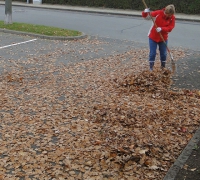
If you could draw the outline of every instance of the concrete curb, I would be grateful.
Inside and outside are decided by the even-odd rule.
[[[181,168],[182,168],[190,156],[195,146],[200,140],[200,127],[195,133],[194,135],[189,142],[180,155],[175,162],[168,171],[166,175],[163,180],[175,180],[176,177]]]
[[[141,12],[139,11],[121,10],[119,9],[100,8],[80,7],[75,7],[71,6],[61,7],[57,5],[54,6],[46,4],[36,5],[31,5],[27,4],[23,5],[19,4],[12,4],[15,6],[27,7],[36,8],[48,9],[59,10],[71,11],[82,12],[93,13],[106,14],[119,15],[136,16],[141,17]]]
[[[42,39],[57,40],[64,40],[62,41],[69,40],[82,39],[87,38],[87,34],[86,36],[83,32],[82,35],[78,36],[71,36],[67,37],[61,36],[50,36],[37,34],[24,32],[11,30],[3,29],[0,28],[0,32],[8,33],[13,34],[28,36],[30,36]]]

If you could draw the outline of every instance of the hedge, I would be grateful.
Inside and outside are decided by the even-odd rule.
[[[114,8],[118,9],[143,10],[144,8],[144,4],[143,6],[142,0],[42,0],[42,3],[51,4],[60,4],[67,5],[80,6],[97,7]],[[151,10],[161,9],[162,8],[169,4],[174,4],[176,9],[176,12],[180,13],[189,14],[200,14],[200,0],[145,0],[147,5],[151,8]],[[27,0],[16,0],[25,2]]]

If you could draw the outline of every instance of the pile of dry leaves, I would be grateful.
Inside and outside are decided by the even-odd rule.
[[[170,90],[171,74],[169,70],[160,71],[158,67],[154,72],[149,72],[147,62],[141,58],[141,54],[145,54],[147,50],[142,51],[133,50],[123,54],[65,65],[61,64],[56,66],[53,55],[49,57],[31,58],[25,62],[13,62],[11,67],[0,76],[0,179],[51,179],[60,180],[64,179],[73,180],[151,180],[162,179],[200,124],[200,91],[180,90],[176,91]],[[173,52],[176,59],[181,58],[182,51]]]

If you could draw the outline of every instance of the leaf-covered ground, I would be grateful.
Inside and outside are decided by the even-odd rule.
[[[149,73],[147,64],[148,49],[134,49],[127,52],[106,57],[68,64],[57,63],[56,58],[61,54],[69,54],[64,51],[51,53],[26,60],[15,61],[10,60],[9,68],[4,62],[4,72],[1,73],[0,82],[0,179],[42,179],[47,180],[51,179],[60,180],[65,179],[74,180],[159,180],[163,178],[168,170],[199,126],[200,108],[200,90],[174,90],[170,88],[172,74],[168,69],[160,71],[158,59],[155,70]],[[174,59],[180,59],[185,56],[183,50],[173,50]],[[93,40],[87,43],[96,43]],[[84,54],[85,50],[79,53]]]

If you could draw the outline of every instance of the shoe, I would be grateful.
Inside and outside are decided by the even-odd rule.
[[[161,61],[161,69],[164,69],[165,67],[165,61]]]
[[[153,71],[154,63],[155,62],[150,62],[149,61],[150,71]]]

